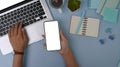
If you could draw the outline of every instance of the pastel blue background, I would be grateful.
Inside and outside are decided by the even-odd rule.
[[[101,16],[96,13],[95,10],[89,9],[88,9],[87,5],[88,0],[81,0],[82,4],[80,9],[74,12],[69,11],[69,9],[67,7],[67,1],[69,0],[65,0],[65,3],[63,7],[62,6],[63,12],[64,13],[60,14],[59,13],[56,9],[52,8],[49,4],[49,0],[46,0],[49,6],[54,18],[54,20],[58,20],[61,28],[65,34],[69,41],[70,45],[71,48],[74,54],[77,61],[81,67],[117,67],[117,65],[120,59],[120,30],[119,32],[120,26],[120,19],[117,21],[119,21],[118,24],[113,24],[103,21],[102,20]],[[65,67],[65,63],[61,55],[57,52],[47,52],[46,48],[43,46],[44,42],[44,40],[42,40],[40,41],[35,43],[29,46],[25,49],[24,63],[24,67]],[[83,10],[85,10],[85,8],[87,12],[86,16],[89,17],[97,18],[101,19],[100,27],[99,36],[98,38],[86,37],[85,36],[73,35],[69,34],[69,31],[70,19],[72,15],[76,15],[80,16]],[[12,67],[13,57],[13,55],[11,54],[4,56],[0,53],[0,67]],[[105,29],[109,27],[113,28],[112,29],[113,34],[115,34],[115,40],[112,41],[108,39],[109,34],[105,33]],[[106,39],[106,43],[103,45],[102,46],[99,42],[99,38],[100,40],[101,38],[105,38]],[[120,4],[119,6],[119,11],[120,9]],[[120,12],[119,14],[119,19],[120,17]]]

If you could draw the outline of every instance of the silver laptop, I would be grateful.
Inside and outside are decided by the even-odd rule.
[[[13,52],[12,46],[11,45],[9,41],[8,34],[7,34],[9,29],[15,24],[19,22],[19,23],[23,23],[23,25],[25,28],[27,32],[29,40],[29,44],[31,44],[40,40],[43,39],[41,35],[44,34],[43,23],[45,21],[53,20],[52,19],[52,17],[47,5],[46,1],[44,0],[0,0],[0,49],[3,55],[5,55],[9,53]]]

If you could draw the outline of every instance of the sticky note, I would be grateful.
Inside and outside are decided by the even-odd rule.
[[[111,23],[117,23],[118,17],[118,9],[106,8],[105,9],[103,15],[103,20],[107,21]]]

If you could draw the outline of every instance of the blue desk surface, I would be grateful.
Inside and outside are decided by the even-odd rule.
[[[101,20],[100,29],[100,33],[98,38],[85,37],[85,36],[72,35],[68,33],[69,29],[70,21],[70,19],[72,15],[76,15],[80,16],[83,10],[87,10],[87,14],[86,15],[87,17],[91,17],[98,18],[102,20],[101,16],[96,13],[95,10],[89,9],[88,10],[87,3],[88,0],[80,0],[82,1],[81,8],[78,10],[74,12],[69,11],[69,9],[67,7],[67,1],[69,0],[65,0],[65,3],[63,7],[62,6],[63,12],[61,15],[56,9],[55,9],[50,6],[49,1],[50,0],[46,0],[49,6],[55,20],[58,20],[61,28],[64,32],[69,41],[71,49],[72,49],[77,60],[77,61],[81,67],[117,67],[117,65],[120,59],[120,30],[119,32],[120,26],[120,18],[118,24],[113,24],[102,21]],[[58,52],[47,52],[45,47],[43,46],[44,42],[44,40],[40,40],[42,41],[37,42],[32,45],[28,46],[25,51],[24,62],[24,67],[65,67],[65,63],[61,55],[58,54]],[[0,53],[0,67],[12,67],[13,57],[13,55],[11,54],[4,56]],[[113,32],[114,35],[115,33],[115,40],[112,41],[108,39],[108,35],[110,34],[105,33],[105,29],[109,27],[111,27]],[[107,41],[106,42],[104,45],[101,45],[98,40],[102,38],[106,38]],[[120,17],[120,12],[119,14],[119,19]],[[119,8],[120,10],[120,5]]]

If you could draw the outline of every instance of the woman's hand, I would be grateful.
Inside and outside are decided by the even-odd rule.
[[[60,35],[61,41],[61,45],[62,49],[58,52],[62,55],[63,55],[67,54],[70,50],[71,51],[69,47],[67,38],[65,37],[61,29],[60,31]]]
[[[18,52],[24,52],[24,48],[25,48],[28,42],[28,39],[24,28],[22,28],[22,23],[18,23],[10,29],[8,33],[10,42],[11,43],[14,50]]]
[[[61,47],[62,47],[61,50],[57,51],[62,55],[66,54],[70,51],[71,51],[69,47],[67,38],[65,37],[61,29],[60,31],[60,35]],[[45,35],[43,35],[41,36],[45,38]],[[44,45],[46,46],[46,42]]]

